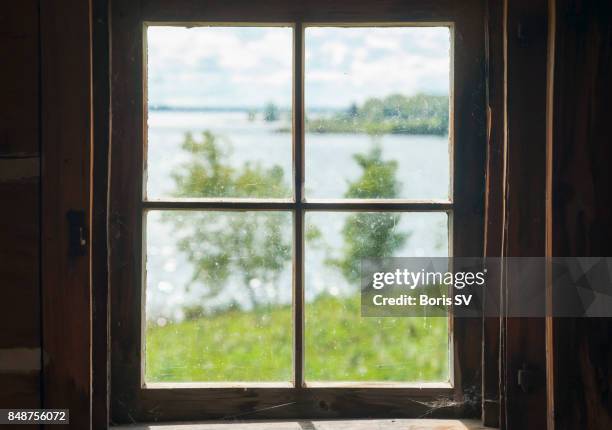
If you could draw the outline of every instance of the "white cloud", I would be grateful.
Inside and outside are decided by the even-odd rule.
[[[287,105],[291,99],[291,48],[292,44],[291,29],[286,28],[230,27],[198,27],[189,29],[182,27],[150,27],[148,33],[149,101],[153,104],[175,104],[195,106],[223,106],[260,105],[270,100]]]
[[[207,106],[260,106],[270,100],[287,107],[291,102],[292,56],[292,37],[290,28],[234,27],[150,27],[148,33],[149,99],[151,104],[173,104]],[[391,93],[411,94],[419,92],[447,93],[449,80],[449,30],[442,27],[357,28],[309,27],[306,31],[306,103],[311,106],[345,106],[354,101],[360,102],[369,97],[383,97]]]
[[[307,106],[330,106],[341,107],[353,102],[361,102],[370,97],[383,97],[392,93],[413,94],[419,92],[442,94],[447,93],[449,82],[449,34],[446,28],[413,27],[395,28],[339,28],[308,28],[306,35],[306,47],[308,55],[306,61],[306,94]],[[340,65],[330,57],[330,52],[346,52],[344,62]],[[334,50],[324,48],[333,42]]]
[[[349,47],[345,44],[333,41],[329,42],[323,42],[320,49],[321,54],[328,56],[329,59],[332,66],[338,66],[343,63],[349,51]]]

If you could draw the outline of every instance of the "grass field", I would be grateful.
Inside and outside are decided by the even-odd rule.
[[[447,318],[361,318],[359,296],[348,298],[321,296],[306,305],[305,336],[305,379],[312,381],[445,381],[449,378]],[[150,324],[146,331],[146,379],[150,382],[207,381],[290,381],[292,373],[292,315],[289,305],[248,312],[234,310],[203,318],[159,327]]]

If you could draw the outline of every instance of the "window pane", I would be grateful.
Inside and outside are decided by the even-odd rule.
[[[146,187],[148,199],[176,197],[288,198],[292,196],[291,181],[292,138],[291,134],[292,66],[292,29],[285,27],[197,27],[193,28],[154,26],[147,29],[148,103],[147,180]]]
[[[307,198],[362,198],[448,199],[450,183],[449,130],[450,32],[448,27],[374,27],[370,28],[308,27],[305,33],[305,103],[306,125],[305,148],[305,190]]]
[[[448,318],[433,318],[362,318],[360,303],[360,258],[371,257],[448,256],[448,223],[446,213],[337,212],[331,213],[311,212],[306,215],[305,284],[305,376],[308,381],[384,381],[405,382],[449,380],[449,359]]]
[[[293,343],[291,262],[292,258],[292,218],[289,212],[211,212],[186,211],[151,211],[147,213],[146,312],[146,382],[204,381],[290,381],[292,374],[292,347]]]

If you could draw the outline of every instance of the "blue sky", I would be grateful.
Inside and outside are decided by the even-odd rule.
[[[291,106],[292,44],[292,29],[288,27],[192,27],[148,27],[148,93],[150,105],[221,107],[260,107],[270,101],[285,108]],[[360,103],[369,97],[382,97],[394,93],[410,95],[419,92],[435,94],[448,94],[449,80],[450,37],[448,27],[374,27],[370,28],[308,27],[305,32],[305,95],[306,107],[343,108],[354,102]]]

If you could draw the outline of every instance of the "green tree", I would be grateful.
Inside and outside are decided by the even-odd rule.
[[[378,258],[391,257],[395,251],[401,248],[409,238],[409,233],[397,230],[400,215],[390,212],[365,212],[352,215],[348,217],[342,231],[344,242],[342,257],[337,259],[328,259],[328,264],[338,267],[348,282],[355,283],[360,279],[360,269],[361,259],[371,257]],[[354,158],[362,170],[361,178],[350,184],[345,196],[347,198],[365,199],[380,198],[386,199],[398,197],[401,184],[396,180],[397,166],[397,161],[383,161],[382,156],[382,150],[379,144],[375,144],[367,154],[354,154]]]
[[[392,94],[382,98],[369,98],[360,106],[353,104],[345,111],[337,113],[327,117],[307,119],[306,124],[307,131],[321,133],[365,133],[375,136],[387,134],[414,134],[443,135],[448,134],[449,120],[449,100],[447,96],[439,96],[420,94],[409,96],[398,94]]]
[[[356,118],[359,114],[359,109],[356,103],[353,102],[347,111],[347,115],[351,118]]]
[[[203,299],[217,297],[229,281],[234,282],[233,286],[243,288],[244,296],[249,298],[251,308],[256,308],[263,302],[257,290],[263,286],[274,287],[291,253],[290,216],[281,212],[233,212],[200,211],[196,212],[167,212],[164,219],[172,224],[177,238],[178,249],[184,253],[194,268],[190,286],[197,282],[206,287]],[[228,152],[221,149],[218,138],[207,130],[198,141],[190,134],[186,135],[182,148],[189,156],[189,160],[174,171],[172,175],[175,185],[174,197],[213,197],[256,198],[261,197],[280,198],[290,196],[290,191],[285,183],[283,169],[277,166],[265,168],[258,163],[246,163],[240,168],[231,167],[227,160]],[[186,307],[187,317],[196,318],[206,311],[199,302]],[[269,297],[263,301],[270,303]]]
[[[163,219],[171,223],[177,236],[178,249],[184,253],[194,268],[190,285],[197,283],[206,286],[202,299],[218,297],[228,282],[234,282],[234,287],[240,287],[249,299],[249,307],[256,308],[264,303],[270,303],[269,297],[262,301],[257,291],[260,285],[274,286],[291,256],[291,233],[289,217],[283,212],[233,212],[198,211],[187,214],[183,212],[167,212]],[[175,184],[174,197],[208,198],[241,197],[257,198],[261,197],[282,198],[290,195],[290,189],[285,183],[283,170],[277,166],[265,168],[258,163],[246,163],[240,168],[232,167],[228,162],[227,143],[220,145],[218,137],[206,130],[199,141],[190,134],[186,135],[182,148],[190,158],[172,173]],[[410,234],[397,230],[399,214],[367,212],[351,215],[343,228],[344,247],[341,259],[328,259],[328,263],[339,268],[348,281],[353,282],[359,279],[360,259],[368,257],[387,257],[403,246]],[[354,159],[362,170],[361,178],[351,183],[344,197],[361,199],[374,198],[394,198],[399,194],[400,184],[396,178],[398,164],[394,161],[383,161],[381,146],[375,143],[368,153],[354,155]],[[198,318],[206,309],[198,302],[185,307],[188,318]],[[321,239],[319,231],[307,231],[307,239],[315,242]]]

